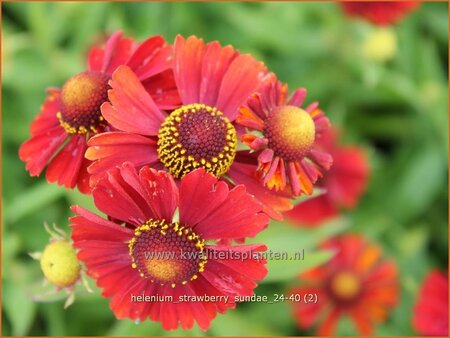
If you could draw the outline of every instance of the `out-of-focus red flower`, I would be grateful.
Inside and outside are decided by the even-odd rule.
[[[350,209],[356,207],[359,199],[366,188],[370,171],[368,161],[364,152],[356,146],[341,146],[338,142],[338,134],[335,130],[331,130],[322,136],[324,137],[319,142],[321,147],[333,157],[333,165],[327,174],[317,182],[317,186],[325,190],[324,194],[318,196],[307,200],[299,204],[285,214],[288,218],[299,225],[312,226],[316,226],[329,219],[338,216],[341,208]]]
[[[421,2],[413,1],[359,1],[355,2],[351,1],[352,2],[340,2],[346,14],[350,16],[363,18],[377,25],[390,25],[398,22],[404,18],[407,14],[419,6]]]
[[[244,183],[249,192],[255,195],[264,207],[264,211],[274,218],[281,218],[281,211],[289,210],[292,206],[286,196],[272,192],[260,184],[254,174],[257,166],[256,158],[247,151],[238,151],[236,121],[239,109],[260,84],[260,79],[266,72],[266,66],[249,55],[240,53],[231,46],[222,46],[216,41],[208,43],[194,36],[187,37],[177,36],[174,45],[174,75],[182,105],[174,110],[161,110],[145,90],[135,73],[128,67],[122,66],[113,74],[109,96],[110,101],[102,106],[102,113],[105,118],[117,131],[103,133],[95,136],[89,140],[86,157],[94,162],[88,169],[92,175],[91,180],[96,181],[108,170],[126,161],[130,161],[138,168],[147,165],[170,172],[175,178],[179,179],[196,168],[203,168],[208,172],[232,185]]]
[[[263,184],[271,189],[283,191],[287,190],[298,196],[303,193],[312,194],[314,184],[324,171],[329,169],[332,163],[332,158],[328,153],[319,151],[316,146],[322,135],[330,126],[329,121],[318,107],[318,103],[314,103],[305,108],[301,108],[306,95],[306,90],[302,88],[296,90],[288,100],[288,86],[278,81],[274,74],[269,74],[259,89],[240,110],[240,114],[238,118],[238,123],[246,128],[248,132],[241,136],[241,140],[253,150],[258,152],[258,173]]]
[[[337,323],[341,316],[349,316],[355,323],[360,335],[372,335],[374,325],[385,320],[389,312],[397,303],[399,290],[398,285],[397,268],[393,261],[389,261],[382,258],[382,250],[376,245],[368,242],[360,235],[348,234],[327,241],[323,244],[323,248],[337,251],[336,255],[326,264],[302,274],[300,278],[302,282],[301,286],[290,291],[293,295],[316,294],[318,298],[317,303],[294,302],[294,317],[299,327],[304,329],[317,326],[319,335],[333,335]]]
[[[19,155],[22,161],[26,162],[26,170],[33,176],[39,176],[47,165],[46,176],[47,181],[70,188],[77,186],[82,193],[90,193],[88,168],[91,162],[83,157],[87,146],[87,140],[94,135],[111,129],[101,114],[100,107],[108,99],[107,94],[111,75],[119,65],[127,65],[134,70],[148,92],[154,96],[155,101],[162,108],[170,108],[179,101],[172,74],[170,70],[172,47],[166,43],[161,36],[154,36],[141,43],[135,43],[132,39],[124,38],[120,32],[115,32],[108,40],[104,48],[93,47],[90,51],[88,59],[88,71],[77,74],[66,81],[62,88],[51,88],[39,114],[31,125],[31,138],[22,144],[19,150]]]
[[[223,313],[229,308],[235,308],[234,296],[251,296],[258,281],[266,276],[265,260],[257,254],[266,250],[265,245],[217,245],[217,240],[232,240],[254,236],[267,226],[269,219],[262,211],[261,206],[254,197],[247,193],[244,185],[239,185],[230,190],[227,184],[201,169],[196,169],[182,178],[178,188],[173,178],[166,171],[157,171],[146,166],[137,172],[133,164],[128,162],[110,171],[98,182],[93,191],[93,198],[97,208],[112,220],[107,220],[78,206],[71,207],[77,215],[71,218],[73,246],[79,249],[78,258],[86,264],[88,275],[97,280],[97,285],[103,289],[102,295],[111,299],[110,306],[118,319],[129,318],[142,321],[148,319],[161,322],[164,329],[175,329],[179,326],[189,330],[195,322],[206,331],[217,312]],[[133,296],[161,296],[153,301],[133,301]],[[204,299],[205,296],[230,296],[228,303],[224,298]],[[203,299],[193,297],[202,295]],[[175,218],[176,210],[179,215]]]
[[[429,273],[424,281],[416,304],[414,308],[413,325],[414,329],[420,334],[426,336],[448,336],[448,326],[449,304],[448,300],[449,292],[449,282],[448,275],[437,270],[434,270]]]

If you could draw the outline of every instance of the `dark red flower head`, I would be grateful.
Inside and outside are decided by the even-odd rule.
[[[208,43],[194,36],[186,38],[177,35],[174,45],[173,65],[174,77],[181,101],[181,106],[171,110],[162,110],[157,106],[136,75],[129,67],[122,66],[115,71],[110,82],[109,101],[102,106],[102,115],[117,131],[99,134],[90,139],[86,157],[94,162],[89,168],[94,183],[108,170],[126,161],[130,161],[138,168],[147,165],[165,170],[180,179],[197,168],[202,168],[216,177],[231,184],[245,184],[249,192],[255,195],[264,205],[264,211],[274,218],[281,218],[281,211],[289,210],[291,206],[285,194],[272,193],[260,185],[254,174],[257,163],[255,158],[247,152],[237,150],[237,140],[238,134],[236,120],[240,107],[258,87],[261,79],[266,72],[265,66],[247,54],[241,54],[231,46],[222,46],[216,41]]]
[[[315,303],[308,303],[300,302],[294,303],[294,316],[300,328],[309,328],[318,324],[318,335],[333,335],[337,322],[341,316],[349,316],[355,323],[360,335],[370,335],[373,331],[373,325],[385,320],[390,310],[397,304],[399,291],[397,272],[397,268],[394,262],[383,259],[380,247],[367,241],[359,235],[353,234],[348,234],[327,241],[321,246],[325,249],[335,251],[336,255],[325,265],[306,272],[301,275],[302,286],[296,288],[291,291],[293,295],[317,294],[319,300]]]
[[[336,130],[331,129],[329,132],[325,133],[319,142],[319,146],[327,152],[333,157],[333,165],[327,174],[317,182],[317,186],[324,189],[324,193],[318,196],[307,200],[295,206],[293,210],[287,212],[286,215],[289,219],[300,225],[315,226],[331,218],[338,216],[342,208],[347,209],[355,208],[359,199],[365,190],[368,182],[370,171],[367,157],[363,150],[356,146],[342,146],[338,144],[338,134]]]
[[[404,18],[408,13],[419,6],[421,2],[413,1],[362,1],[356,2],[353,1],[349,2],[340,2],[345,12],[350,16],[363,18],[377,25],[390,25],[398,22]]]
[[[174,94],[174,85],[170,72],[172,48],[159,36],[152,37],[141,43],[136,43],[130,39],[122,37],[121,33],[117,32],[108,39],[105,48],[92,48],[89,55],[88,64],[88,70],[75,75],[66,81],[61,89],[48,89],[48,95],[39,114],[31,126],[31,138],[22,144],[19,151],[19,156],[26,164],[26,168],[32,176],[39,176],[47,165],[46,177],[48,182],[55,182],[68,188],[78,187],[81,192],[89,193],[89,176],[87,172],[87,166],[91,163],[84,156],[87,141],[92,135],[111,129],[101,114],[100,106],[109,99],[107,95],[109,87],[108,83],[114,70],[120,65],[126,64],[133,69],[160,106],[166,108],[178,103],[178,96]]]
[[[448,275],[437,270],[433,270],[428,274],[423,283],[416,303],[414,307],[413,322],[412,324],[414,328],[420,335],[429,336],[448,336],[449,294],[449,282]]]
[[[246,237],[253,237],[267,226],[269,219],[262,211],[260,203],[248,193],[243,185],[239,185],[230,190],[228,185],[201,169],[195,170],[183,177],[178,188],[172,176],[163,171],[157,171],[146,166],[137,171],[132,163],[125,163],[118,168],[108,171],[93,189],[95,205],[113,221],[102,218],[78,206],[71,207],[77,215],[71,218],[72,236],[75,247],[79,249],[78,258],[86,264],[88,274],[97,281],[97,285],[103,289],[103,296],[111,299],[110,306],[118,319],[129,318],[142,321],[148,318],[161,322],[164,329],[191,328],[195,320],[201,328],[206,330],[217,312],[223,313],[229,308],[235,307],[234,296],[252,296],[257,281],[263,279],[266,274],[265,261],[259,253],[266,250],[265,246],[259,244],[235,246],[217,244],[224,240],[229,241]],[[150,296],[166,296],[165,300],[144,301],[140,302],[132,297],[143,295]],[[213,300],[191,299],[197,296],[224,296]],[[190,301],[179,301],[181,297],[189,296]]]

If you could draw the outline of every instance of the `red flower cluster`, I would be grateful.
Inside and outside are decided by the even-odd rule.
[[[302,193],[312,194],[313,185],[331,165],[331,156],[316,149],[315,145],[330,125],[316,102],[300,109],[305,97],[306,89],[299,89],[286,101],[287,86],[279,82],[273,74],[268,72],[265,66],[250,55],[240,53],[231,46],[222,47],[218,42],[204,43],[202,39],[192,36],[186,39],[178,35],[172,48],[160,37],[153,37],[138,45],[116,33],[108,41],[104,49],[93,48],[89,56],[89,70],[70,78],[61,89],[52,89],[40,113],[31,126],[32,137],[22,145],[19,153],[31,175],[39,175],[48,163],[47,180],[71,188],[77,184],[81,192],[88,193],[108,170],[128,161],[138,169],[146,165],[165,170],[178,180],[199,167],[232,186],[244,184],[249,192],[257,197],[265,213],[275,219],[282,219],[282,213],[292,208],[289,198]],[[249,146],[246,150],[238,146],[240,141]],[[255,136],[254,132],[262,132],[262,137]]]
[[[346,14],[350,16],[363,18],[377,25],[389,25],[394,24],[402,20],[408,13],[417,8],[420,4],[420,2],[414,1],[353,1],[349,2],[340,2]]]
[[[315,183],[332,164],[331,155],[318,149],[320,140],[330,123],[316,102],[303,108],[306,89],[299,89],[287,100],[287,85],[280,82],[263,64],[247,54],[242,54],[231,46],[222,46],[217,42],[206,43],[195,36],[184,38],[177,35],[173,47],[158,36],[136,43],[118,33],[111,35],[104,48],[91,48],[88,70],[72,77],[59,89],[52,89],[31,128],[31,138],[21,146],[19,154],[31,176],[39,175],[47,165],[46,180],[91,194],[98,209],[107,215],[107,220],[78,206],[71,207],[77,215],[71,218],[72,238],[80,260],[85,263],[88,273],[111,301],[110,305],[117,318],[160,321],[165,329],[191,328],[196,321],[202,329],[207,329],[215,315],[235,306],[234,296],[252,296],[257,281],[266,276],[265,261],[258,255],[266,249],[261,244],[233,246],[233,241],[241,242],[263,230],[271,218],[282,219],[282,213],[292,208],[290,199],[302,193],[311,194]],[[139,301],[141,295],[164,297],[153,302]],[[203,296],[208,298],[185,302],[179,298]]]

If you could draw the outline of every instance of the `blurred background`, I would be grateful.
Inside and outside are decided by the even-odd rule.
[[[298,283],[298,274],[309,267],[325,262],[330,256],[316,248],[318,243],[332,235],[351,231],[360,233],[383,248],[384,255],[394,260],[399,268],[401,295],[399,303],[385,323],[376,327],[375,335],[414,335],[411,325],[412,308],[424,276],[431,268],[448,269],[448,5],[444,3],[424,3],[401,22],[390,28],[397,38],[394,48],[380,44],[379,49],[388,48],[388,54],[381,56],[362,47],[376,29],[370,23],[346,17],[337,3],[126,3],[91,2],[38,3],[2,3],[2,331],[3,335],[310,335],[315,331],[301,331],[297,328],[288,301],[275,304],[245,303],[224,315],[218,315],[207,332],[199,330],[164,332],[159,324],[149,321],[137,325],[129,320],[117,321],[97,289],[90,295],[80,287],[75,304],[63,311],[63,294],[48,296],[45,302],[32,302],[32,297],[47,290],[41,287],[43,276],[38,263],[30,258],[28,253],[43,250],[50,239],[43,226],[44,222],[56,224],[68,232],[69,205],[78,204],[94,209],[91,200],[76,191],[69,191],[46,183],[44,178],[30,178],[18,156],[18,148],[29,136],[29,126],[39,111],[48,86],[61,86],[70,76],[85,69],[88,47],[101,42],[111,31],[122,30],[128,36],[140,40],[155,34],[162,34],[171,43],[177,33],[185,35],[196,34],[208,41],[218,40],[223,44],[232,44],[241,51],[251,53],[261,60],[293,89],[302,85],[308,89],[307,102],[318,101],[334,125],[340,128],[342,143],[356,145],[367,154],[371,171],[368,186],[357,207],[315,228],[298,227],[288,224],[273,224],[255,240],[275,249],[305,248],[305,260],[294,262],[270,262],[270,274],[255,291],[260,295],[286,292]],[[355,334],[352,325],[340,325],[336,334]]]

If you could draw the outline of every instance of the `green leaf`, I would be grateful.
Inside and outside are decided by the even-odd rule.
[[[8,317],[12,324],[12,334],[15,336],[22,336],[27,335],[34,319],[36,312],[36,305],[25,292],[24,285],[3,280],[3,285],[2,296],[3,294],[2,304]]]
[[[4,214],[4,219],[5,223],[15,222],[19,220],[23,217],[41,209],[61,197],[64,193],[64,189],[53,184],[49,184],[47,181],[42,181],[35,185],[26,192],[26,193],[18,195],[11,203],[5,203]]]

